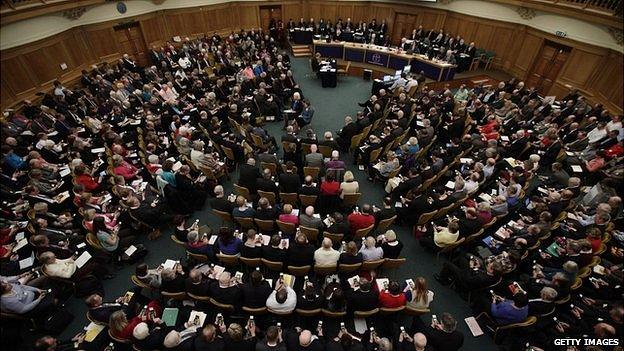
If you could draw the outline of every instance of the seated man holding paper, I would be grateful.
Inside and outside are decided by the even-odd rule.
[[[90,259],[91,255],[86,251],[79,257],[73,256],[66,259],[58,259],[51,251],[47,251],[39,255],[38,259],[42,264],[43,268],[48,276],[71,280],[77,282],[82,280],[89,276],[94,277],[103,277],[103,279],[110,279],[114,277],[105,266],[101,265]]]

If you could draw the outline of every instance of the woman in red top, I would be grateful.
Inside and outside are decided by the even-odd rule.
[[[383,308],[395,308],[403,306],[406,304],[406,298],[400,288],[399,283],[395,281],[391,281],[388,285],[388,290],[381,290],[379,294],[379,306]],[[383,288],[382,286],[377,288]]]
[[[80,184],[84,186],[85,191],[93,193],[97,193],[100,189],[100,185],[91,175],[87,173],[84,165],[79,165],[74,168],[75,179],[76,183]]]
[[[279,215],[278,220],[280,221],[294,224],[296,227],[299,223],[299,217],[291,213],[293,209],[291,204],[285,204],[283,208],[283,213]]]
[[[335,182],[334,175],[330,173],[325,176],[325,180],[321,183],[320,190],[322,195],[333,196],[338,196],[340,193],[340,183],[336,181]]]
[[[129,320],[127,318],[124,311],[116,311],[110,316],[109,325],[111,335],[117,338],[127,340],[132,340],[133,332],[134,328],[140,323],[146,321],[153,321],[154,318],[160,318],[161,314],[161,307],[157,301],[151,301],[146,306],[147,308],[138,315]],[[151,311],[153,308],[153,317]]]
[[[587,236],[587,239],[591,245],[592,249],[592,253],[595,253],[599,251],[601,247],[602,243],[602,233],[600,229],[598,228],[592,228],[589,232]]]

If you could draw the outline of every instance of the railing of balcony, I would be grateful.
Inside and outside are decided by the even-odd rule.
[[[611,13],[615,15],[622,16],[623,6],[623,0],[546,0],[545,2],[550,2],[555,4],[568,5],[582,9],[596,10],[600,10],[606,12]],[[537,0],[532,0],[533,3]],[[538,2],[544,2],[542,1],[538,0]]]

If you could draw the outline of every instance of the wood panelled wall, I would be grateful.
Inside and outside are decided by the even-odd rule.
[[[223,33],[243,28],[248,29],[260,26],[260,5],[281,5],[283,20],[305,18],[345,19],[350,17],[354,21],[375,19],[379,22],[385,18],[391,32],[396,13],[416,15],[416,25],[423,25],[425,29],[440,28],[474,42],[478,47],[496,52],[495,67],[523,80],[528,77],[546,39],[572,47],[570,56],[547,95],[564,96],[571,86],[579,89],[593,102],[601,102],[614,111],[621,112],[623,104],[623,75],[622,54],[612,50],[562,38],[522,25],[465,15],[448,11],[412,5],[370,2],[338,2],[315,0],[286,0],[265,2],[234,2],[200,7],[158,11],[130,19],[139,22],[146,46],[159,45],[173,36],[193,36],[216,31]],[[27,98],[32,98],[36,92],[50,88],[53,80],[57,78],[64,82],[72,82],[80,76],[80,71],[95,63],[115,60],[122,54],[112,28],[121,21],[110,21],[75,28],[33,43],[1,51],[1,104],[3,108]],[[60,64],[65,63],[68,69],[62,70]]]

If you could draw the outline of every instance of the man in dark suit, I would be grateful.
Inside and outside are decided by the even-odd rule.
[[[298,175],[294,173],[294,163],[290,161],[286,165],[286,172],[281,174],[279,177],[279,183],[281,192],[288,193],[297,193],[301,183],[301,181]]]
[[[352,118],[348,115],[345,119],[345,126],[337,133],[338,135],[337,141],[342,150],[342,151],[346,151],[350,146],[352,137],[359,133],[358,125],[354,123]]]
[[[214,190],[215,197],[210,199],[209,202],[212,208],[216,210],[224,212],[231,213],[235,206],[232,202],[228,201],[224,194],[224,190],[221,185],[217,185]]]
[[[389,197],[385,197],[383,200],[383,207],[380,209],[374,209],[374,216],[376,220],[376,224],[383,220],[391,218],[396,215],[396,211],[393,205],[393,200]]]
[[[132,312],[135,306],[136,299],[134,297],[126,304],[122,304],[122,298],[117,299],[114,303],[104,303],[102,298],[103,297],[96,293],[89,296],[84,300],[88,308],[89,317],[95,321],[107,324],[111,315],[116,311],[123,310],[128,318],[133,316],[128,314]]]
[[[459,215],[459,233],[461,237],[465,237],[470,235],[476,233],[481,226],[481,224],[478,219],[477,214],[477,210],[471,207],[467,208],[463,216]]]
[[[279,189],[275,182],[272,178],[272,174],[269,168],[264,169],[261,177],[256,180],[256,189],[267,192],[272,192],[277,198],[278,192],[279,194]]]
[[[251,273],[249,282],[241,286],[242,295],[243,301],[242,305],[246,307],[254,308],[258,308],[266,306],[266,301],[272,291],[271,287],[266,280],[264,280],[261,272],[256,270]]]
[[[186,292],[196,296],[208,296],[209,292],[210,282],[209,280],[204,279],[202,274],[198,269],[194,269],[189,272],[189,275],[185,282],[186,286]]]
[[[443,285],[448,285],[451,281],[455,281],[457,287],[466,291],[472,291],[488,287],[492,285],[498,281],[503,268],[499,261],[493,261],[489,262],[483,267],[479,260],[472,260],[468,261],[465,257],[460,257],[453,262],[445,261],[440,273],[433,276]]]
[[[288,265],[295,266],[299,266],[312,265],[314,262],[314,255],[315,249],[312,245],[308,243],[305,235],[301,234],[297,236],[288,249],[287,258]]]
[[[519,156],[526,146],[528,141],[523,130],[520,130],[515,133],[515,136],[512,135],[513,140],[506,148],[506,156]]]
[[[372,288],[372,284],[368,279],[364,278],[359,278],[359,289],[354,291],[355,290],[349,290],[347,293],[347,301],[349,302],[349,306],[348,306],[351,311],[366,311],[370,310],[378,304],[378,293]]]
[[[241,165],[239,171],[239,179],[237,184],[241,186],[245,187],[249,190],[251,194],[256,194],[256,186],[257,178],[260,178],[261,176],[260,170],[256,166],[256,162],[254,158],[249,158],[246,164]]]
[[[305,177],[304,182],[301,186],[298,191],[299,194],[305,195],[318,196],[320,193],[320,189],[317,185],[313,183],[313,177],[309,175]]]
[[[555,310],[554,300],[555,301],[557,297],[557,291],[549,287],[543,287],[540,293],[540,298],[536,299],[529,299],[529,314],[537,316],[545,315]]]
[[[211,281],[209,288],[209,296],[210,296],[220,303],[224,304],[228,304],[236,306],[240,306],[241,300],[241,293],[240,288],[236,285],[231,285],[231,276],[229,272],[225,271],[219,277],[218,281]]]
[[[432,208],[428,201],[426,196],[420,193],[410,200],[404,198],[402,201],[402,207],[396,208],[397,213],[399,218],[403,223],[411,226],[417,223],[419,218],[422,214],[432,210]]]
[[[422,179],[419,174],[419,172],[417,168],[414,167],[409,170],[408,174],[408,178],[400,183],[392,192],[392,200],[397,201],[401,196],[405,196],[409,191],[418,187],[422,183]]]

